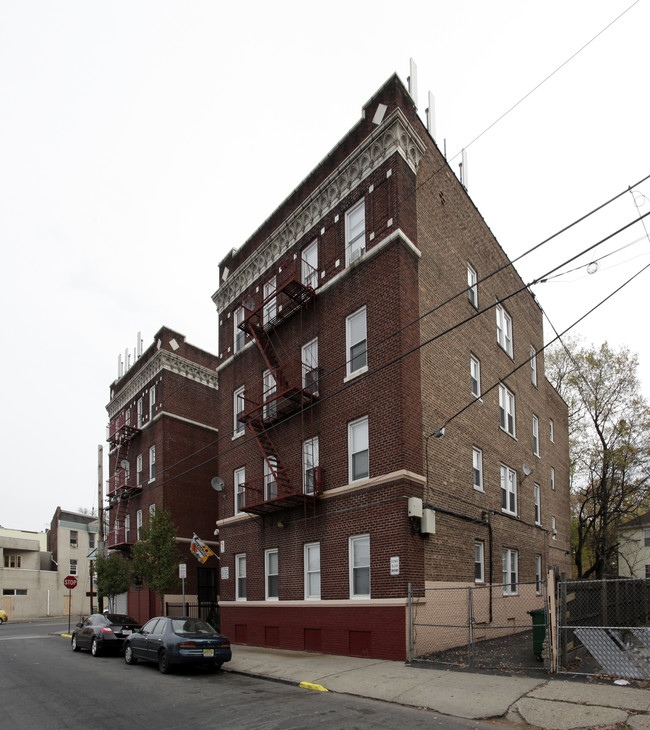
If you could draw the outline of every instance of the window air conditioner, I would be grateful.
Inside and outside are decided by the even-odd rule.
[[[352,263],[362,256],[365,251],[365,247],[361,247],[351,251],[350,258],[350,263]]]

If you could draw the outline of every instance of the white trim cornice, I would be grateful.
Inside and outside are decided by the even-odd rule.
[[[164,370],[177,374],[188,379],[202,384],[218,391],[218,375],[216,371],[196,363],[169,351],[160,349],[152,358],[109,403],[106,407],[110,420],[149,383],[157,375]]]
[[[314,225],[336,206],[379,166],[394,154],[400,154],[415,175],[426,146],[401,110],[397,108],[368,138],[315,189],[313,193],[284,220],[279,228],[273,233],[223,282],[213,297],[219,314],[242,296],[258,277],[278,262]]]

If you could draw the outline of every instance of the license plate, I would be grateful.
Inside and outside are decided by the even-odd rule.
[[[214,657],[214,649],[203,649],[203,656],[206,657]]]
[[[126,629],[122,631],[123,635],[128,635],[132,634],[132,630],[130,630]]]

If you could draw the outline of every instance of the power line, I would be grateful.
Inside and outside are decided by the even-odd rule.
[[[490,305],[455,324],[389,361],[343,385],[342,387],[303,409],[300,413],[343,393],[350,387],[393,365],[425,346],[450,333],[489,310],[523,292],[528,290],[530,286],[543,281],[549,274],[610,239],[639,221],[635,220],[607,236],[530,283],[519,288]],[[165,484],[215,460],[215,459],[254,441],[255,435],[248,438],[239,439],[237,444],[221,452],[217,455],[174,476],[163,482]],[[575,326],[650,266],[650,264],[641,270],[576,321],[568,328],[562,334]],[[529,357],[483,393],[488,393],[513,374],[530,362]],[[296,417],[298,412],[287,416],[266,429],[266,433],[271,432]],[[445,426],[474,404],[476,400],[474,399],[445,422]],[[542,352],[553,340],[536,352]],[[227,437],[226,435],[219,437],[215,443]],[[649,216],[650,212],[645,214],[642,218]]]

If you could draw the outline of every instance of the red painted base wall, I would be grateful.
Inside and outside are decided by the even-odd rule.
[[[243,602],[237,606],[221,605],[221,631],[234,643],[294,650],[314,651],[331,654],[406,661],[406,608],[402,606],[302,606],[284,607],[248,606]]]

